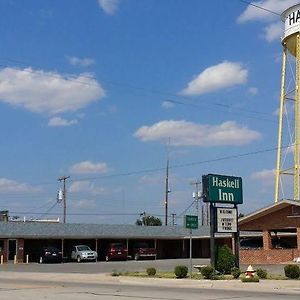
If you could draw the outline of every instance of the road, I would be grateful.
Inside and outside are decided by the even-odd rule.
[[[300,291],[300,281],[279,280],[275,281],[268,280],[257,283],[244,284],[239,280],[231,280],[227,281],[193,280],[185,279],[181,280],[171,279],[123,277],[112,277],[107,274],[113,271],[143,271],[150,266],[154,266],[160,271],[173,270],[176,265],[183,264],[188,265],[190,260],[178,260],[137,261],[118,262],[76,263],[54,264],[16,264],[6,264],[0,266],[0,300],[20,299],[25,300],[33,299],[78,300],[94,299],[109,300],[132,300],[136,299],[169,300],[192,300],[199,299],[212,300],[267,299],[277,300],[282,299],[288,300],[299,299]],[[193,264],[207,264],[208,260],[200,260],[194,259]],[[274,271],[283,269],[283,265],[273,266]]]
[[[199,300],[203,299],[208,300],[220,300],[224,299],[228,300],[232,299],[236,300],[245,299],[249,300],[254,299],[266,300],[269,299],[275,300],[279,299],[292,300],[299,300],[299,294],[291,294],[283,292],[273,293],[257,291],[250,291],[204,288],[194,288],[154,286],[149,286],[141,284],[121,284],[117,282],[113,283],[90,283],[84,282],[80,283],[64,282],[44,282],[25,280],[21,281],[17,280],[13,282],[1,279],[0,286],[0,299],[3,300],[24,300],[41,299],[56,300],[60,299],[67,300],[87,300],[91,299],[112,300],[132,300],[136,299],[167,300]]]

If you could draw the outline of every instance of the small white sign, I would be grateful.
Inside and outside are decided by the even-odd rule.
[[[217,208],[217,232],[220,233],[232,233],[237,232],[237,212],[235,208],[228,208],[224,207],[222,208]]]

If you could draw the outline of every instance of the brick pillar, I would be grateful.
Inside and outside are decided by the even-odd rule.
[[[272,249],[271,236],[269,231],[263,231],[263,248],[264,250],[268,250]]]
[[[300,227],[298,227],[297,230],[297,248],[300,252]]]
[[[16,252],[17,258],[17,262],[19,263],[23,263],[24,261],[24,239],[18,239],[17,242],[17,254]]]

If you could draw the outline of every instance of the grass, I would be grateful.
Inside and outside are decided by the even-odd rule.
[[[123,272],[113,271],[110,276],[126,276],[142,278],[157,278],[172,279],[176,279],[174,272],[159,272],[155,274],[157,275],[151,276],[147,276],[149,275],[145,272]],[[288,278],[283,275],[273,274],[268,274],[267,278],[261,280],[289,280]],[[244,276],[243,275],[239,278],[238,279],[234,279],[232,275],[218,275],[216,279],[214,280],[240,280]],[[205,278],[200,274],[196,272],[192,274],[192,279],[197,280],[201,280]],[[189,275],[185,278],[189,278]],[[300,280],[300,278],[298,279],[295,280]]]
[[[176,279],[174,272],[159,272],[155,274],[157,275],[151,276],[147,276],[149,275],[145,272],[118,272],[114,271],[116,272],[111,273],[111,276],[126,276],[144,278],[157,278],[172,279]],[[232,275],[218,275],[216,279],[217,280],[232,280],[234,279]],[[205,278],[201,275],[202,274],[197,273],[193,273],[192,275],[192,279],[197,280],[201,280]],[[189,278],[189,274],[188,274],[186,278]]]

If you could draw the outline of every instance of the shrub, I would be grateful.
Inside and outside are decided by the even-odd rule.
[[[241,274],[241,270],[239,268],[235,267],[233,268],[232,268],[231,272],[232,276],[236,279],[239,278],[240,274]]]
[[[254,276],[252,277],[242,277],[241,280],[243,282],[259,282],[259,277],[258,276]]]
[[[256,272],[257,276],[261,279],[266,279],[267,277],[267,271],[263,269],[259,268],[256,270]]]
[[[176,276],[176,278],[186,278],[186,277],[188,273],[188,267],[183,265],[178,265],[180,266],[176,266],[174,270],[174,272]]]
[[[230,274],[232,268],[234,267],[235,263],[235,257],[230,248],[226,245],[222,246],[217,248],[216,259],[216,270],[218,271],[222,274]]]
[[[156,272],[156,269],[153,267],[148,268],[146,270],[146,274],[147,272],[148,276],[155,276]]]
[[[200,271],[202,275],[205,279],[212,279],[212,278],[215,273],[215,271],[213,267],[211,266],[206,266],[202,268],[201,269]]]
[[[111,276],[116,277],[120,276],[121,274],[121,273],[115,270],[113,270],[111,274]]]
[[[285,276],[292,279],[296,279],[300,277],[300,270],[299,266],[295,265],[286,265],[284,268]]]

